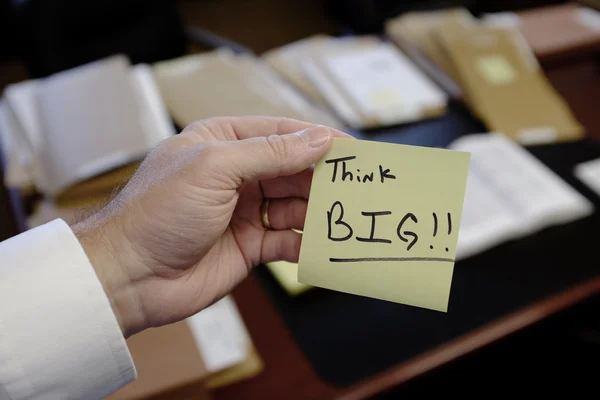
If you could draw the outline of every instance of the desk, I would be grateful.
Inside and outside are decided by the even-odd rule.
[[[397,365],[355,384],[340,388],[326,383],[319,377],[302,351],[265,291],[259,277],[252,276],[239,286],[234,293],[241,312],[258,350],[265,361],[265,370],[258,377],[213,391],[215,399],[280,398],[293,399],[320,398],[363,398],[400,384],[473,351],[569,307],[600,292],[600,270],[598,275],[559,288],[540,300],[509,313],[489,316],[490,322],[477,327],[467,333],[406,359],[399,359]],[[600,139],[600,115],[591,99],[600,99],[600,76],[597,64],[591,60],[547,71],[551,80],[573,108],[577,116],[595,139]],[[197,389],[196,385],[191,385],[173,393],[172,398],[190,398]],[[4,205],[6,197],[0,199]]]
[[[458,337],[406,359],[399,359],[398,364],[372,377],[344,388],[335,387],[324,382],[316,373],[281,319],[281,315],[265,295],[261,283],[257,277],[251,277],[235,291],[235,295],[246,322],[266,365],[264,373],[254,379],[214,391],[215,399],[257,398],[264,397],[296,399],[311,398],[341,398],[350,399],[367,397],[402,383],[535,323],[600,293],[600,267],[596,273],[562,286],[558,284],[553,290],[534,302],[511,312],[489,315],[489,321]],[[563,64],[547,70],[547,74],[554,85],[572,107],[579,120],[586,126],[590,137],[600,141],[600,114],[591,99],[600,98],[600,69],[594,60],[584,60],[570,65]],[[546,149],[538,149],[542,156]]]

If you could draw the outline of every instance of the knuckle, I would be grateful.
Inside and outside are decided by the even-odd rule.
[[[223,156],[223,151],[220,147],[213,144],[214,143],[206,142],[208,143],[203,143],[199,150],[197,154],[198,161],[202,163],[212,164],[219,161]]]
[[[194,122],[193,122],[188,125],[183,129],[181,133],[190,132],[198,133],[203,132],[206,128],[205,124],[207,120],[199,120]]]
[[[272,156],[276,162],[283,163],[286,159],[288,155],[288,150],[285,142],[281,136],[275,135],[271,135],[266,138],[266,142],[269,147],[269,151]]]

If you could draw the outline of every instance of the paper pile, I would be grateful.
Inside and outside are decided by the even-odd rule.
[[[5,183],[8,187],[21,189],[33,187],[49,199],[74,201],[80,199],[107,197],[116,185],[129,177],[134,168],[127,166],[140,160],[158,143],[174,134],[174,129],[155,84],[151,69],[146,65],[131,66],[125,56],[115,56],[40,79],[14,84],[6,88],[0,108],[0,129],[3,149],[7,157]]]
[[[236,55],[224,48],[213,52],[191,55],[154,64],[153,69],[156,75],[159,88],[169,111],[177,124],[182,128],[191,123],[200,119],[218,116],[264,115],[293,118],[338,128],[342,127],[341,123],[325,110],[310,103],[277,75],[262,61],[250,55]]]
[[[327,104],[347,125],[353,128],[371,128],[415,121],[439,116],[445,113],[447,106],[447,96],[420,70],[403,54],[396,48],[373,37],[332,38],[324,36],[316,36],[268,52],[263,57],[275,69],[312,99],[318,102]]]
[[[567,223],[589,215],[594,211],[593,204],[527,151],[513,142],[498,134],[467,135],[451,144],[450,149],[471,152],[471,160],[457,250],[457,259],[465,258],[487,250],[505,241],[517,239],[540,230],[549,226]]]
[[[461,87],[460,95],[471,109],[486,125],[490,131],[500,132],[523,144],[545,143],[580,139],[583,135],[583,130],[564,101],[555,91],[544,75],[531,48],[517,29],[508,27],[494,27],[481,23],[464,10],[449,10],[445,11],[406,14],[390,21],[386,25],[387,34],[401,46],[411,46],[438,67],[430,71],[437,79],[450,78]],[[445,87],[451,94],[453,89]]]

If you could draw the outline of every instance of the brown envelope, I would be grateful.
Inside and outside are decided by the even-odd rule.
[[[439,29],[439,38],[455,66],[462,86],[470,105],[491,131],[501,132],[515,140],[524,143],[534,143],[551,142],[580,139],[583,134],[583,128],[575,119],[565,101],[556,93],[547,80],[530,50],[518,32],[506,29],[475,26],[468,28],[455,25],[446,25]]]
[[[153,66],[159,88],[169,111],[177,124],[182,127],[200,119],[221,116],[266,115],[293,118],[333,126],[341,125],[334,118],[309,104],[296,93],[290,93],[291,88],[285,85],[268,67],[252,56],[245,55],[237,56],[227,51],[220,50],[212,52],[187,56],[172,60],[158,63]]]
[[[153,66],[161,93],[169,111],[178,125],[184,127],[193,122],[200,119],[224,115],[235,116],[256,114],[294,117],[293,112],[279,104],[271,103],[257,89],[249,86],[248,70],[241,67],[234,63],[234,56],[221,52],[215,52],[206,54],[188,56],[156,64]]]
[[[596,11],[584,8],[574,3],[537,8],[516,13],[518,29],[522,32],[526,40],[538,58],[543,59],[556,58],[573,50],[583,50],[587,48],[600,46],[600,27]]]
[[[403,43],[407,43],[416,47],[439,67],[452,79],[456,81],[458,77],[451,61],[439,42],[436,37],[437,30],[444,24],[448,23],[469,24],[473,24],[475,20],[471,14],[465,8],[457,8],[436,11],[414,12],[406,13],[399,16],[386,22],[385,29],[387,35],[403,48]]]

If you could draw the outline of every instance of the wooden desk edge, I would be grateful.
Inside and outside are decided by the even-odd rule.
[[[343,400],[363,399],[398,385],[480,348],[539,321],[553,314],[563,310],[597,294],[600,293],[600,275],[585,283],[566,290],[556,295],[510,314],[476,330],[430,350],[391,369],[341,391],[343,393],[335,398]]]

